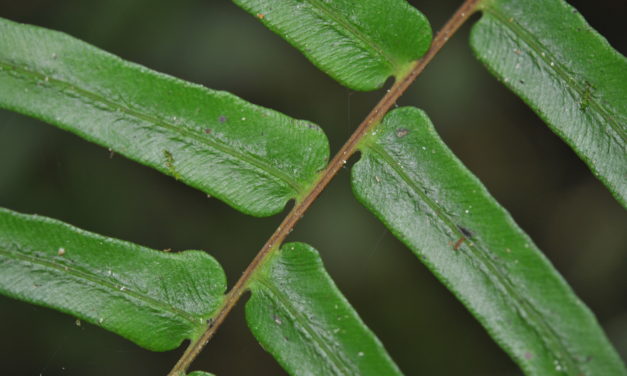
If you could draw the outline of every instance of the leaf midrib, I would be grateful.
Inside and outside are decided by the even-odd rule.
[[[505,299],[512,297],[514,307],[523,321],[528,323],[539,336],[547,350],[560,359],[566,358],[567,368],[581,371],[578,366],[576,360],[560,337],[533,306],[526,297],[519,294],[517,289],[511,281],[490,258],[487,251],[482,249],[473,241],[467,241],[466,245],[476,257],[467,258],[474,263],[478,260],[483,267],[475,267],[504,292]],[[404,171],[401,165],[381,147],[375,143],[369,143],[364,146],[377,153],[414,192],[417,196],[427,204],[441,221],[449,227],[451,231],[465,237],[452,219],[445,214],[446,210],[426,195],[422,191]]]
[[[563,66],[562,62],[558,59],[534,37],[535,36],[515,20],[509,21],[508,17],[502,13],[495,7],[488,6],[483,9],[483,11],[493,16],[504,26],[520,38],[531,50],[536,52],[536,57],[544,61],[547,71],[553,71],[555,76],[562,79],[579,94],[580,98],[586,97],[586,88],[578,83],[578,81],[568,73],[569,71]],[[611,110],[606,109],[593,95],[587,97],[589,106],[597,111],[610,126],[615,133],[620,137],[623,143],[627,143],[627,131],[621,127],[611,114]]]
[[[320,11],[327,17],[346,29],[365,45],[369,47],[386,62],[390,65],[391,69],[394,73],[398,73],[400,65],[392,56],[386,53],[384,48],[375,42],[353,24],[337,14],[340,14],[332,10],[326,5],[319,0],[307,0],[307,2]]]
[[[334,371],[339,375],[349,375],[354,373],[354,371],[342,357],[336,356],[336,352],[328,346],[327,341],[319,335],[307,325],[308,319],[306,318],[296,310],[292,308],[289,297],[287,296],[270,281],[267,281],[264,276],[256,279],[257,282],[267,289],[270,294],[271,295],[276,298],[275,302],[278,302],[295,320],[307,333],[318,345],[315,348],[322,352],[322,356],[332,360]]]
[[[170,312],[172,315],[180,317],[190,323],[192,328],[198,328],[201,317],[197,317],[192,314],[135,290],[130,286],[120,283],[114,283],[109,280],[98,275],[84,271],[67,264],[60,264],[44,258],[33,255],[27,255],[18,251],[13,251],[8,249],[0,248],[0,255],[4,255],[8,259],[20,260],[28,263],[35,264],[62,274],[68,274],[77,279],[91,282],[95,284],[106,288],[117,294],[127,295],[135,299],[146,303],[146,305],[152,306],[157,308],[157,310]]]
[[[70,83],[2,60],[0,60],[0,70],[15,71],[24,75],[34,77],[33,81],[43,81],[47,85],[57,86],[59,89],[68,88],[84,96],[113,108],[136,118],[165,128],[174,134],[181,133],[192,143],[200,144],[212,148],[229,155],[234,158],[245,162],[259,170],[266,172],[269,175],[291,187],[296,195],[304,190],[304,186],[279,169],[254,155],[240,152],[226,144],[207,138],[206,135],[192,131],[187,128],[168,123],[159,118],[146,113],[135,110],[107,99],[101,95]],[[58,90],[64,95],[63,90]],[[83,103],[88,106],[91,104]]]

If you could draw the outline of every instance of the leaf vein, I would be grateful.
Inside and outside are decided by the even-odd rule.
[[[505,292],[503,295],[507,300],[511,300],[516,311],[523,321],[530,325],[538,335],[547,350],[560,359],[565,359],[569,369],[579,370],[575,356],[570,351],[559,335],[535,308],[532,303],[528,300],[498,266],[491,260],[490,251],[479,246],[476,241],[466,243],[475,257],[468,258],[485,277],[501,290]],[[441,221],[449,227],[452,232],[465,236],[455,223],[446,213],[444,209],[425,194],[420,188],[403,170],[399,163],[378,144],[371,143],[366,146],[378,154],[381,158],[411,189],[419,198],[429,206]]]
[[[134,109],[127,105],[122,105],[106,98],[99,94],[77,86],[67,82],[46,76],[41,73],[0,60],[0,71],[5,70],[11,71],[12,70],[19,74],[32,77],[34,81],[38,80],[43,81],[48,85],[58,86],[60,90],[67,88],[72,90],[82,96],[86,97],[127,114],[131,116],[148,122],[169,130],[175,134],[181,134],[187,137],[187,141],[214,149],[231,156],[232,157],[245,162],[257,169],[265,172],[274,178],[288,185],[297,193],[302,192],[304,187],[287,174],[269,163],[252,154],[243,153],[221,142],[215,141],[206,137],[202,132],[195,132],[183,127],[178,127],[154,116]],[[101,109],[95,106],[97,110]]]
[[[604,119],[621,139],[623,143],[627,142],[627,128],[621,127],[608,109],[597,100],[594,96],[589,93],[590,88],[586,87],[585,83],[580,84],[575,77],[572,76],[562,62],[553,55],[551,51],[544,47],[542,43],[538,41],[536,37],[519,23],[509,19],[495,7],[487,7],[483,10],[492,15],[507,29],[508,29],[524,41],[531,50],[536,51],[538,57],[543,60],[549,72],[553,71],[555,76],[564,80],[580,97],[585,99],[587,106],[595,109]]]
[[[276,298],[274,301],[279,303],[295,320],[306,333],[318,346],[315,347],[322,357],[330,359],[333,365],[334,371],[339,375],[355,374],[355,370],[350,367],[350,362],[343,358],[335,351],[327,345],[327,341],[307,325],[308,319],[301,314],[298,310],[292,308],[289,297],[287,296],[273,284],[263,278],[258,278],[257,281],[268,290],[269,294]]]
[[[4,256],[8,259],[12,259],[32,264],[38,265],[51,270],[68,274],[80,280],[84,280],[109,289],[117,294],[127,295],[133,298],[144,302],[155,307],[169,312],[184,319],[192,324],[191,327],[198,327],[199,319],[191,314],[176,307],[165,303],[148,295],[135,290],[130,286],[120,283],[114,283],[96,274],[90,273],[67,264],[62,265],[35,255],[28,255],[14,251],[0,248],[0,255]]]
[[[311,5],[321,11],[324,15],[338,24],[347,30],[363,43],[364,45],[368,46],[372,50],[391,66],[394,71],[399,70],[399,65],[392,56],[386,53],[384,48],[375,42],[353,24],[342,17],[338,16],[338,12],[335,12],[319,0],[307,0]]]

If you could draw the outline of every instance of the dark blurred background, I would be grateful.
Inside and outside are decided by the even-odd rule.
[[[467,42],[468,24],[453,38],[398,104],[424,108],[448,144],[524,228],[593,311],[624,358],[627,354],[627,214],[575,155],[515,96],[495,81],[474,58]],[[0,16],[65,32],[129,60],[166,73],[216,89],[227,90],[247,100],[319,124],[328,135],[334,153],[384,92],[360,93],[345,89],[319,71],[294,49],[228,0],[112,0],[106,1],[0,0]],[[53,217],[91,231],[159,249],[204,249],[217,258],[224,267],[232,285],[285,213],[264,220],[245,216],[193,189],[120,156],[110,158],[108,151],[49,125],[8,111],[0,111],[0,207]],[[320,251],[329,272],[366,322],[381,339],[406,375],[517,375],[520,371],[479,325],[418,260],[351,196],[348,169],[344,169],[301,221],[289,239],[308,242]],[[0,297],[0,375],[165,375],[185,347],[166,353],[150,353],[123,339],[88,324],[76,326],[74,318],[46,309]],[[192,367],[223,375],[280,375],[285,374],[262,349],[245,327],[241,303]],[[625,0],[570,1],[621,53],[626,54]],[[427,15],[436,31],[454,11],[462,0],[416,1],[411,2]]]

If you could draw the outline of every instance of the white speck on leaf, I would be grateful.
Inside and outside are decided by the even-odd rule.
[[[274,317],[274,322],[279,325],[283,324],[282,323],[282,321],[280,317],[276,315]]]

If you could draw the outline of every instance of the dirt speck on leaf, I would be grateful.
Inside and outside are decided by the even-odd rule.
[[[398,138],[402,138],[406,136],[409,132],[409,130],[404,128],[400,128],[396,130],[396,135]]]

